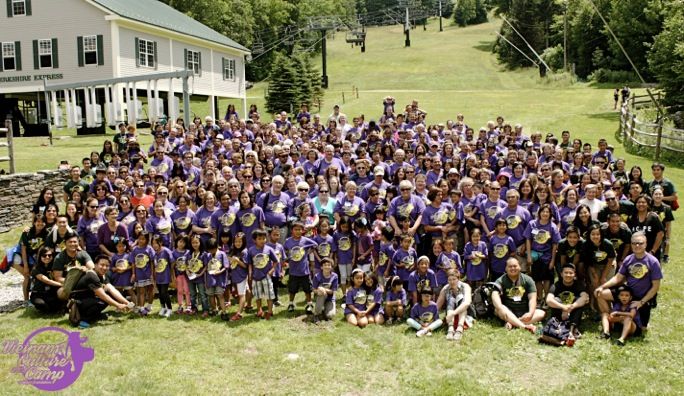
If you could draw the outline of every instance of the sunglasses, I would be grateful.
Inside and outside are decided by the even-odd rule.
[[[142,188],[145,186],[142,184],[138,184],[134,186],[137,188]]]
[[[92,209],[96,209],[99,207],[97,206],[88,206],[88,208]]]
[[[41,257],[45,258],[49,258],[53,257],[53,254],[49,253],[45,253],[47,254],[42,254]]]
[[[411,191],[411,189],[409,188],[402,188],[401,191]]]
[[[298,188],[298,191],[303,192],[308,192],[309,190],[304,188],[300,188],[299,190]]]
[[[146,210],[142,209],[140,210],[136,210],[136,213],[146,213]]]
[[[321,190],[318,192],[322,193],[326,193],[326,194],[330,192],[327,190]]]
[[[168,195],[168,192],[158,192],[159,195]]]

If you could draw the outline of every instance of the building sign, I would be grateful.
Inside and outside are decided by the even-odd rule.
[[[0,77],[0,83],[28,82],[35,81],[41,81],[41,83],[44,79],[51,80],[59,80],[64,78],[62,73],[58,74],[52,74],[32,75],[20,76],[4,77]]]

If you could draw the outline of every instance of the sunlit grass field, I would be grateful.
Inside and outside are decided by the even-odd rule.
[[[684,277],[682,269],[684,250],[681,237],[684,228],[679,218],[674,224],[670,263],[664,267],[665,277],[648,336],[618,348],[598,339],[597,323],[585,322],[584,337],[572,348],[542,347],[530,333],[504,330],[497,322],[480,322],[466,333],[460,345],[446,342],[441,331],[431,338],[418,339],[403,326],[355,328],[345,324],[340,313],[334,321],[314,326],[303,320],[303,305],[292,315],[281,306],[272,321],[259,321],[249,315],[239,323],[176,317],[170,319],[130,317],[116,314],[84,332],[96,354],[93,362],[87,363],[80,379],[64,392],[70,394],[399,394],[681,394],[684,388],[682,346],[684,342],[682,314],[674,311],[684,296],[678,284]],[[489,50],[499,21],[463,29],[449,26],[439,34],[436,23],[411,31],[412,48],[405,48],[400,26],[369,29],[366,54],[344,42],[344,33],[329,41],[328,71],[331,84],[321,114],[327,116],[336,102],[348,116],[364,114],[367,119],[377,119],[382,111],[382,98],[392,94],[400,106],[415,98],[429,114],[428,123],[444,122],[463,112],[469,125],[477,128],[501,114],[509,123],[522,123],[527,131],[559,132],[567,128],[574,136],[594,144],[603,137],[616,147],[616,155],[649,170],[651,160],[626,154],[614,136],[619,122],[612,101],[612,89],[598,89],[585,84],[571,84],[565,79],[550,83],[540,80],[535,70],[504,71]],[[61,158],[75,162],[93,150],[100,150],[103,136],[56,140],[53,147],[40,146],[48,139],[30,138],[16,141],[19,170],[55,169]],[[22,310],[0,316],[0,339],[22,339],[36,328],[49,325],[68,326],[66,317],[41,318],[32,311]],[[0,382],[3,394],[32,393],[32,388],[17,384],[19,376],[10,372],[17,358],[0,354]],[[248,103],[257,103],[263,109],[263,82],[250,89]],[[684,184],[684,170],[668,167],[665,175],[681,188]],[[18,231],[0,235],[1,246],[16,242]],[[206,114],[206,103],[194,103],[193,113]],[[352,87],[359,88],[359,98],[352,94]]]

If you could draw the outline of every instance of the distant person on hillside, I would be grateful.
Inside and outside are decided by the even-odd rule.
[[[614,101],[614,110],[617,109],[617,104],[618,106],[620,92],[619,88],[616,88],[614,91],[613,95]]]
[[[623,86],[622,90],[621,91],[622,101],[622,105],[624,105],[629,98],[631,92],[629,88],[627,86]]]

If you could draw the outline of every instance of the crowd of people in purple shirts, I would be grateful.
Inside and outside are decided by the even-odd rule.
[[[621,328],[617,343],[646,330],[668,256],[671,227],[678,204],[675,186],[664,177],[665,165],[653,163],[650,177],[641,169],[616,156],[604,138],[591,143],[572,137],[570,133],[527,133],[520,124],[511,125],[501,116],[476,129],[460,114],[445,123],[432,124],[416,100],[400,109],[393,98],[385,97],[379,121],[367,121],[363,115],[348,119],[337,104],[329,116],[312,115],[304,104],[297,114],[279,113],[269,120],[252,105],[247,119],[241,119],[232,105],[218,122],[209,116],[184,126],[182,119],[152,127],[154,142],[142,148],[135,127],[121,124],[113,139],[72,167],[62,192],[45,188],[34,207],[32,225],[25,230],[12,258],[13,266],[24,275],[24,299],[42,312],[63,312],[66,303],[80,311],[82,327],[97,319],[108,305],[145,316],[151,313],[155,296],[160,300],[159,316],[196,315],[238,321],[249,313],[269,321],[276,305],[287,304],[287,311],[295,312],[296,295],[303,292],[305,312],[313,323],[334,318],[340,303],[347,323],[361,327],[405,321],[421,337],[445,325],[448,339],[458,341],[472,322],[469,312],[474,291],[489,282],[496,283],[491,298],[495,313],[508,328],[537,329],[536,324],[549,315],[570,324],[577,338],[582,316],[602,321],[602,336],[608,338],[614,326]],[[59,194],[64,198],[63,211],[56,205]]]

